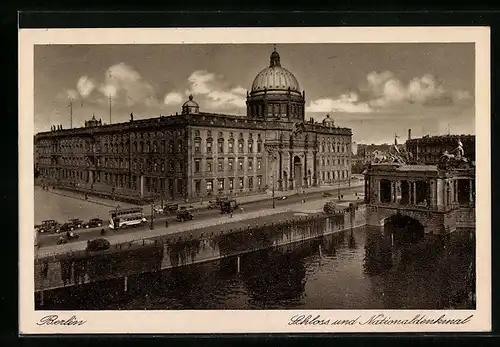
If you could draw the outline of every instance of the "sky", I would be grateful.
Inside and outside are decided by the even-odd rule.
[[[73,116],[73,127],[79,127],[94,116],[107,124],[110,118],[110,99],[112,123],[127,121],[131,112],[136,120],[180,113],[182,104],[191,93],[200,106],[200,111],[238,115],[246,115],[246,93],[251,87],[254,77],[269,64],[269,56],[273,49],[271,44],[141,45],[118,45],[39,45],[35,47],[34,68],[35,132],[50,130],[51,125],[62,124],[64,128],[70,128],[70,102]],[[396,135],[404,141],[411,127],[413,137],[444,134],[474,134],[475,56],[474,43],[342,44],[277,44],[282,66],[294,74],[306,96],[306,119],[313,118],[320,122],[328,113],[334,119],[337,126],[348,127],[353,130],[353,141],[360,143],[391,143]]]

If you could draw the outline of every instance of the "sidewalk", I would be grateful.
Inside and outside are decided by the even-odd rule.
[[[311,193],[324,192],[329,191],[334,192],[333,196],[336,196],[336,190],[341,189],[349,188],[354,188],[359,187],[364,185],[364,181],[352,181],[350,187],[348,182],[341,183],[340,185],[332,185],[316,187],[312,187],[304,189],[304,194],[306,195]],[[238,205],[243,205],[253,203],[259,201],[273,200],[271,189],[268,192],[259,194],[238,197],[238,196],[233,197],[237,201]],[[179,205],[188,205],[193,206],[193,208],[199,209],[208,208],[208,202],[210,199],[206,198],[201,202],[193,202],[183,203]],[[295,190],[288,190],[286,191],[275,191],[275,197],[277,198],[285,196],[301,195]],[[215,201],[215,198],[211,199]]]

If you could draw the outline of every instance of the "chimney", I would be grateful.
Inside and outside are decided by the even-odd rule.
[[[411,129],[408,129],[408,140],[411,140]]]

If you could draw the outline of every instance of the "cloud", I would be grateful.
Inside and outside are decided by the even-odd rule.
[[[181,104],[183,100],[183,96],[179,93],[175,92],[171,92],[167,94],[164,99],[164,104],[167,105],[177,105]]]
[[[104,83],[100,86],[99,91],[106,96],[117,100],[116,101],[125,103],[128,106],[139,104],[150,106],[151,103],[156,104],[156,95],[154,87],[150,84],[143,80],[142,76],[138,72],[128,65],[122,62],[109,67],[105,74]]]
[[[224,76],[212,73],[202,70],[192,72],[188,79],[188,90],[184,93],[187,95],[191,94],[201,97],[200,103],[204,106],[210,109],[215,109],[242,108],[246,107],[246,90],[240,86],[230,86],[225,80]]]
[[[78,81],[77,84],[77,89],[79,94],[84,98],[85,98],[91,94],[95,87],[95,85],[93,81],[86,76],[81,76]]]
[[[406,84],[396,77],[395,74],[389,71],[380,72],[372,71],[366,77],[366,82],[359,87],[358,91],[353,91],[335,98],[324,98],[311,101],[306,110],[310,112],[334,112],[357,113],[366,113],[392,110],[411,105],[419,105],[425,107],[431,107],[448,106],[460,102],[467,102],[472,99],[470,92],[463,90],[458,90],[452,91],[446,90],[444,85],[432,74],[426,74],[420,77],[416,77],[412,79]]]
[[[330,99],[326,98],[315,100],[310,102],[306,109],[307,112],[336,112],[359,113],[368,113],[373,111],[368,104],[363,102],[359,102],[359,94],[352,92],[351,93],[342,95],[337,99]]]

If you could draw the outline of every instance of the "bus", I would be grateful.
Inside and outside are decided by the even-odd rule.
[[[136,226],[146,223],[147,219],[145,218],[143,213],[143,209],[139,207],[134,208],[120,209],[111,210],[109,213],[110,215],[110,222],[109,227],[116,230],[121,228],[125,228],[129,227]]]

